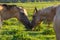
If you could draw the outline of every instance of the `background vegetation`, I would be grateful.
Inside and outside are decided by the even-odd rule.
[[[4,27],[0,28],[0,40],[56,40],[55,33],[53,29],[53,24],[51,24],[51,27],[47,27],[47,24],[42,22],[41,27],[40,26],[40,25],[37,26],[35,30],[36,31],[23,31],[26,30],[23,24],[20,22],[15,18],[10,18],[12,19],[4,20],[3,22],[3,26]],[[12,5],[13,4],[18,6],[22,6],[27,10],[29,17],[30,22],[32,19],[32,17],[35,6],[39,9],[41,9],[49,6],[56,5],[60,4],[59,2],[37,2],[33,3],[29,2],[29,3],[4,3],[6,4],[8,4]],[[1,3],[0,4],[5,4],[3,3]]]
[[[60,1],[60,0],[0,0],[1,4],[3,2],[4,3],[8,2],[6,3],[12,3],[13,2],[15,3],[18,2],[16,3],[21,2],[23,3],[28,2],[51,2]]]

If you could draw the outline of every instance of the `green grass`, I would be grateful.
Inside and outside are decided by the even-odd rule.
[[[39,26],[36,27],[36,30],[38,30],[38,31],[24,31],[24,30],[27,30],[25,29],[24,25],[15,18],[12,18],[8,20],[4,20],[4,22],[3,22],[3,27],[0,29],[0,40],[56,40],[55,33],[54,33],[53,27],[49,27],[48,29],[46,26],[47,26],[47,24],[41,24],[41,27]],[[29,19],[31,21],[32,19],[33,12],[35,7],[37,7],[39,9],[45,8],[49,6],[56,5],[60,4],[59,2],[40,2],[40,3],[38,2],[38,3],[35,2],[35,3],[5,3],[5,4],[10,4],[10,5],[13,5],[14,4],[18,6],[23,6],[27,11],[29,16]],[[4,3],[0,3],[0,4],[4,4]],[[52,23],[51,26],[52,26]]]

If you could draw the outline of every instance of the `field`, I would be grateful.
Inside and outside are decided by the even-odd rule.
[[[54,32],[53,28],[53,24],[51,24],[51,27],[47,28],[46,26],[48,25],[44,23],[44,25],[42,22],[41,27],[38,25],[35,30],[36,31],[23,31],[26,30],[23,24],[20,22],[15,18],[10,18],[12,19],[4,20],[3,22],[3,26],[0,30],[0,40],[56,40],[55,32]],[[36,7],[39,9],[45,8],[49,6],[56,5],[60,4],[59,2],[44,2],[38,3],[34,2],[36,3],[5,3],[6,4],[11,4],[12,5],[13,4],[18,6],[22,6],[27,10],[30,22],[32,19],[32,17],[35,6]],[[4,4],[4,3],[0,3],[0,4]],[[37,30],[38,30],[38,31],[37,32]]]

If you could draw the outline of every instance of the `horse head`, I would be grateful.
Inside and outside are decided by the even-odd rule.
[[[53,21],[54,16],[56,13],[56,7],[54,6],[50,6],[52,7],[48,7],[41,10],[37,10],[37,8],[35,8],[32,21],[31,23],[34,29],[34,25],[35,26],[39,25],[42,21],[46,20],[48,23],[48,24],[52,23],[50,22]]]
[[[31,23],[33,28],[38,25],[39,24],[41,19],[40,18],[40,11],[42,10],[37,10],[37,8],[35,6],[34,13],[32,18],[32,22]],[[35,29],[31,29],[33,30]]]
[[[19,14],[19,18],[21,22],[25,25],[25,28],[30,29],[28,30],[32,29],[32,27],[31,23],[28,18],[28,15],[26,9],[22,8],[24,7],[19,7],[20,13]]]

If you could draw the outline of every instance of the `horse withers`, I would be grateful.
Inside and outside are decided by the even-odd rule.
[[[25,25],[25,28],[30,29],[32,28],[30,21],[29,22],[28,18],[26,14],[28,14],[24,11],[27,11],[22,7],[17,7],[16,5],[12,5],[2,4],[0,6],[0,14],[1,18],[0,19],[1,21],[6,20],[10,18],[15,17],[21,22],[22,22],[23,25]]]

